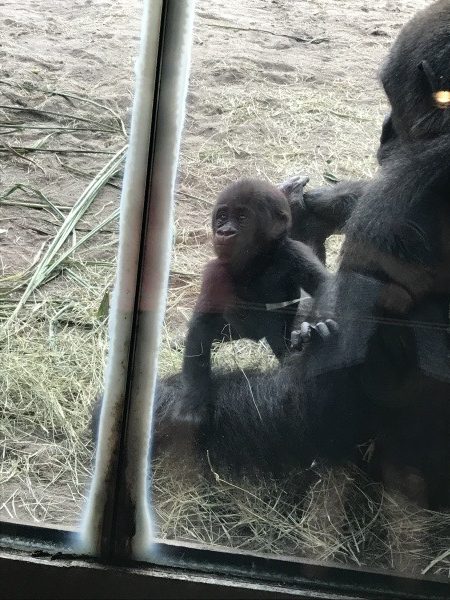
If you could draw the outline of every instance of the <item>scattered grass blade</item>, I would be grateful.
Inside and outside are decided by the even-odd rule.
[[[10,188],[0,196],[0,204],[12,195],[15,191],[19,190],[31,193],[37,197],[42,201],[44,205],[48,205],[50,209],[60,220],[64,221],[64,215],[58,207],[51,201],[39,190],[33,187],[29,186],[25,184],[18,183]]]
[[[66,217],[58,232],[42,257],[29,281],[27,286],[23,294],[11,316],[9,321],[13,320],[34,291],[43,283],[48,279],[54,269],[66,257],[67,252],[57,259],[58,254],[64,244],[72,233],[79,221],[89,208],[101,190],[110,178],[114,176],[120,167],[125,155],[127,149],[127,145],[120,149],[89,184]],[[97,228],[85,236],[74,246],[70,247],[70,253],[84,241],[93,235]]]

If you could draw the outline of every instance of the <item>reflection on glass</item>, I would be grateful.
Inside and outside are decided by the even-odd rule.
[[[117,214],[133,84],[133,64],[139,36],[140,5],[136,2],[111,3],[73,2],[41,2],[39,8],[31,1],[2,7],[3,35],[0,90],[1,94],[0,287],[0,385],[2,404],[0,419],[1,458],[0,467],[0,519],[72,527],[78,522],[91,472],[93,448],[89,424],[93,402],[100,391],[107,344],[108,299],[114,276],[117,241]]]
[[[435,94],[450,85],[449,63],[435,58],[450,55],[448,40],[435,32],[436,8],[418,17],[400,36],[377,84],[377,72],[403,25],[424,2],[413,8],[401,4],[395,13],[382,3],[367,10],[359,3],[343,2],[338,9],[315,2],[290,4],[288,21],[284,4],[198,2],[189,99],[177,193],[177,219],[155,421],[152,491],[158,538],[400,572],[406,574],[448,576],[449,515],[450,399],[447,328],[448,324],[448,115],[445,106],[435,107]],[[438,20],[450,24],[450,8],[442,2]],[[417,69],[408,73],[402,67],[412,51]]]

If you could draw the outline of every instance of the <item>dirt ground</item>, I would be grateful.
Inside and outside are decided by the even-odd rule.
[[[100,387],[107,348],[105,306],[114,277],[118,224],[114,219],[48,274],[45,284],[37,286],[13,322],[7,321],[64,219],[94,176],[125,144],[134,84],[133,66],[138,46],[141,3],[136,0],[22,0],[0,0],[0,292],[0,393],[4,401],[0,417],[0,518],[74,526],[79,520],[91,471],[92,446],[88,430],[91,405]],[[402,24],[429,0],[197,0],[189,95],[178,182],[173,260],[161,362],[161,374],[178,369],[181,357],[170,342],[184,331],[198,287],[201,268],[211,254],[209,226],[211,204],[220,189],[238,176],[258,176],[277,182],[293,174],[308,173],[311,187],[342,178],[372,176],[376,167],[375,154],[386,104],[376,74]],[[77,242],[117,209],[120,198],[121,165],[67,238],[63,249]],[[158,512],[161,536],[205,540],[172,525],[162,504]],[[329,240],[330,266],[336,262],[340,239]],[[160,484],[160,497],[174,492]],[[257,365],[260,361],[264,348],[253,355]]]

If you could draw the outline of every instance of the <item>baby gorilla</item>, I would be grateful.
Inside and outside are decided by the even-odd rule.
[[[244,338],[258,340],[265,338],[278,359],[282,358],[290,348],[290,337],[302,289],[313,296],[330,275],[311,249],[303,243],[289,239],[288,234],[292,222],[288,199],[277,187],[262,181],[247,179],[234,182],[219,195],[212,214],[213,244],[217,258],[209,262],[204,271],[201,291],[196,304],[186,339],[182,373],[183,373],[184,401],[180,403],[180,413],[176,418],[190,423],[203,422],[207,414],[211,389],[210,361],[212,342]]]

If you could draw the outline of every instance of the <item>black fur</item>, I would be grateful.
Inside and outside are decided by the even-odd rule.
[[[404,29],[395,43],[382,72],[382,80],[392,106],[392,122],[397,135],[389,156],[358,202],[345,229],[346,237],[332,305],[327,307],[343,325],[341,335],[331,341],[332,346],[312,346],[306,350],[299,366],[303,373],[302,402],[307,406],[309,425],[316,424],[318,439],[327,440],[323,451],[342,456],[361,441],[361,432],[369,425],[368,435],[376,438],[374,466],[381,478],[390,483],[394,482],[412,497],[433,508],[449,505],[450,417],[450,375],[447,334],[450,291],[448,274],[450,270],[450,169],[448,159],[450,148],[448,111],[435,112],[431,90],[426,86],[419,63],[427,59],[445,83],[450,78],[450,3],[438,2],[416,16]],[[388,283],[406,291],[413,301],[405,315],[399,318],[389,311],[379,308],[379,298]]]
[[[164,450],[172,450],[181,458],[194,454],[195,460],[201,462],[207,471],[211,468],[220,472],[241,475],[259,475],[263,472],[279,478],[293,467],[309,467],[317,453],[315,449],[315,441],[302,426],[306,422],[303,418],[298,391],[298,370],[288,357],[281,368],[262,373],[243,371],[222,373],[215,371],[211,393],[216,400],[200,437],[197,431],[179,419],[177,407],[184,397],[182,377],[178,374],[160,382],[157,392],[157,409],[155,415],[155,429],[153,437],[153,452],[156,457]],[[279,397],[281,402],[274,402]]]

